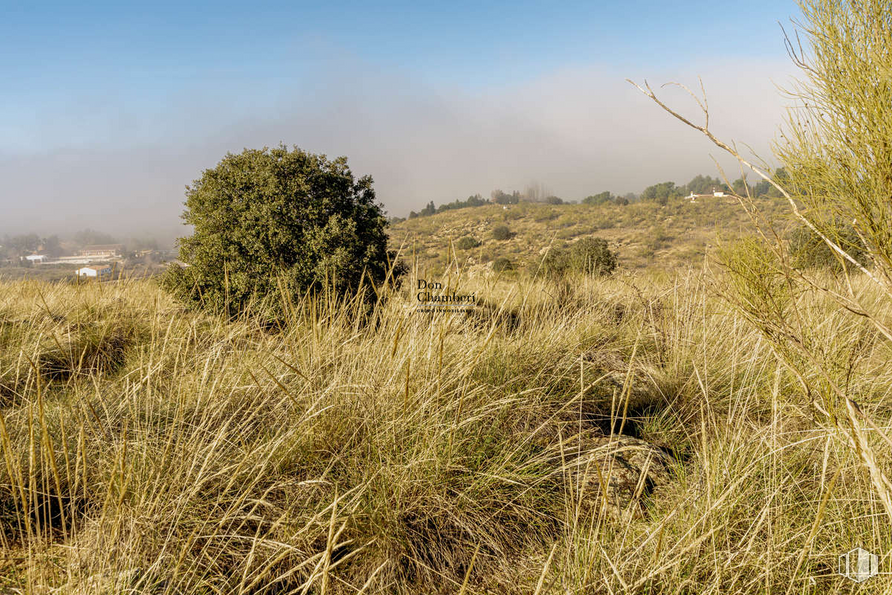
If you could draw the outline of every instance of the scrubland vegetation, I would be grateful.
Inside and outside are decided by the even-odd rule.
[[[499,194],[505,205],[462,204],[399,224],[385,237],[385,220],[368,177],[354,179],[345,162],[282,147],[229,155],[187,190],[187,218],[196,234],[180,243],[186,267],[171,269],[161,285],[149,279],[78,285],[25,281],[0,283],[0,590],[16,593],[612,593],[884,593],[892,587],[888,571],[859,583],[838,574],[839,555],[859,547],[879,555],[879,570],[888,570],[892,548],[892,439],[889,435],[892,331],[892,241],[889,236],[891,86],[885,83],[892,59],[886,3],[805,2],[803,33],[813,52],[790,51],[808,78],[777,153],[788,174],[772,177],[711,134],[705,100],[701,126],[664,104],[647,83],[640,90],[763,178],[763,185],[736,187],[731,202],[680,203],[665,185],[666,200],[630,204],[597,194],[584,205],[521,204],[517,194]],[[473,309],[418,312],[420,286],[448,295],[476,296]]]
[[[445,212],[403,221],[391,226],[390,235],[394,245],[406,244],[408,257],[415,260],[423,269],[436,273],[444,271],[447,263],[455,258],[470,264],[485,265],[499,258],[507,258],[519,269],[537,265],[546,251],[568,247],[580,239],[595,237],[604,239],[617,254],[620,264],[627,269],[661,268],[682,270],[701,266],[705,256],[717,248],[721,240],[729,241],[753,233],[752,221],[733,197],[701,199],[693,203],[675,198],[663,206],[653,202],[641,202],[624,205],[605,203],[600,204],[558,205],[523,203],[508,206],[492,205]],[[785,202],[774,198],[759,198],[758,207],[783,236],[795,229]]]
[[[172,593],[397,592],[614,593],[851,592],[846,580],[834,575],[836,556],[858,545],[876,552],[890,551],[892,535],[866,473],[842,429],[824,422],[811,395],[754,327],[715,293],[724,277],[697,270],[675,277],[633,276],[504,282],[492,277],[452,280],[489,300],[476,314],[416,314],[408,290],[393,295],[368,318],[347,304],[296,304],[284,328],[265,331],[247,317],[230,321],[182,309],[150,281],[76,287],[29,282],[5,283],[0,291],[0,380],[3,465],[0,469],[0,523],[3,555],[0,590],[34,593]],[[819,292],[797,297],[815,320],[827,365],[871,416],[888,416],[888,348],[862,319],[842,315]],[[585,437],[600,435],[619,441],[621,432],[656,444],[671,457],[671,482],[642,488],[617,507],[591,479],[611,473],[593,464]],[[879,457],[888,457],[888,446],[874,432],[866,439]]]

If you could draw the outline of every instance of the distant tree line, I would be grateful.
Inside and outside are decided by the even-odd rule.
[[[750,195],[757,198],[779,198],[779,194],[769,182],[762,180],[752,186],[741,178],[734,181],[730,187],[721,180],[707,175],[697,175],[687,184],[678,186],[672,181],[661,182],[648,187],[639,195],[632,193],[620,195],[605,191],[585,197],[581,200],[581,204],[592,205],[610,204],[622,206],[639,201],[648,201],[666,205],[670,200],[682,198],[690,194],[711,194],[715,192],[735,193],[741,195],[746,195],[748,189]],[[535,183],[528,186],[523,192],[515,191],[509,193],[497,188],[491,192],[489,201],[478,194],[473,195],[464,200],[457,200],[437,206],[431,201],[419,212],[411,211],[407,219],[429,216],[451,210],[483,206],[489,204],[511,205],[524,202],[556,205],[576,203],[573,201],[567,201],[553,194],[541,185]],[[775,172],[775,179],[782,184],[790,179],[782,167]],[[393,224],[405,219],[391,216],[390,220]]]
[[[600,193],[586,197],[582,201],[583,204],[594,205],[611,204],[626,205],[634,201],[638,198],[633,192],[623,196],[616,195],[609,191],[605,191]]]
[[[697,175],[686,185],[676,186],[674,182],[669,181],[660,183],[647,187],[641,194],[641,200],[667,204],[670,200],[680,198],[692,194],[710,194],[717,192],[732,193],[743,196],[749,195],[755,198],[780,198],[780,194],[769,182],[762,180],[752,186],[742,178],[735,180],[730,187],[720,179],[701,175]],[[789,177],[784,169],[781,168],[774,172],[775,180],[782,186],[788,181]]]
[[[22,258],[30,254],[41,253],[53,257],[58,256],[62,254],[62,248],[59,238],[55,235],[43,237],[35,233],[28,233],[11,236],[6,234],[0,241],[0,260],[5,261],[18,261]]]

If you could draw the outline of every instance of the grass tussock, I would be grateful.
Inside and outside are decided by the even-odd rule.
[[[863,465],[840,429],[819,421],[808,395],[746,316],[717,298],[710,280],[690,273],[677,277],[580,278],[572,282],[460,280],[490,304],[471,315],[414,313],[410,293],[396,295],[370,315],[355,316],[347,306],[295,303],[290,321],[277,330],[264,329],[249,318],[228,321],[182,310],[151,282],[74,286],[11,282],[0,286],[0,405],[0,591],[36,593],[701,593],[849,593],[849,585],[833,575],[837,555],[857,546],[887,553],[892,539]],[[872,419],[887,420],[888,348],[873,334],[811,295],[813,311],[830,313],[823,328],[826,360],[857,394]],[[648,477],[616,471],[624,461],[656,470]],[[878,436],[867,436],[876,453],[888,458],[888,448]]]

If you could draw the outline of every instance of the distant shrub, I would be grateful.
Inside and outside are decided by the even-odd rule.
[[[548,210],[538,214],[534,217],[534,221],[539,222],[544,222],[553,220],[559,218],[560,214],[557,210]]]
[[[429,216],[433,215],[437,213],[437,209],[433,201],[430,201],[418,214],[418,216]]]
[[[456,241],[456,247],[461,250],[467,250],[475,248],[480,246],[481,242],[475,238],[471,236],[465,236]]]
[[[571,273],[599,276],[610,275],[618,265],[617,254],[609,248],[607,241],[601,238],[588,238],[580,239],[566,247],[554,248],[548,252],[536,268],[538,273],[547,276],[558,278]]]
[[[497,240],[502,241],[510,239],[513,235],[509,227],[505,225],[501,225],[494,228],[492,234],[494,239]]]
[[[554,196],[550,196],[546,197],[545,202],[546,204],[555,205],[560,205],[564,204],[564,202],[560,197]]]
[[[612,203],[616,198],[610,191],[605,191],[594,195],[591,195],[583,199],[581,203],[588,205],[598,205],[608,203]]]
[[[647,246],[643,246],[637,250],[637,256],[645,260],[651,260],[655,255],[655,251]]]
[[[601,238],[581,238],[570,246],[570,252],[571,268],[575,271],[590,275],[598,276],[611,274],[616,268],[618,264],[616,253],[610,250],[607,241]]]
[[[503,257],[498,257],[493,263],[492,267],[495,272],[502,272],[510,270],[514,268],[513,262],[509,258]]]

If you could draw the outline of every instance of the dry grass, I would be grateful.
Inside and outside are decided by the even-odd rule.
[[[892,535],[866,471],[843,431],[814,414],[812,401],[757,330],[713,294],[716,280],[690,272],[676,277],[629,275],[607,280],[579,279],[565,285],[485,277],[452,279],[491,304],[471,318],[415,313],[408,286],[365,320],[345,306],[296,304],[290,325],[275,334],[248,320],[227,322],[181,309],[149,281],[77,286],[21,282],[0,284],[0,592],[47,593],[850,593],[854,584],[834,575],[837,555],[858,546],[881,554],[881,569],[888,569]],[[613,515],[570,469],[582,433],[620,429],[663,447],[675,460],[674,480],[645,497],[643,514]],[[836,363],[864,410],[884,428],[888,423],[889,347],[860,324],[813,296],[804,296],[814,317],[822,315],[827,366]],[[887,473],[889,448],[872,430],[863,431]],[[890,588],[882,575],[863,585],[864,593]]]
[[[693,203],[675,199],[665,207],[648,201],[626,205],[552,205],[525,203],[507,206],[491,205],[447,211],[433,216],[415,218],[394,225],[389,232],[396,245],[405,242],[412,258],[416,259],[420,270],[438,275],[456,255],[460,261],[470,260],[477,264],[490,262],[500,257],[508,258],[520,270],[541,258],[540,251],[550,245],[558,245],[591,236],[605,238],[619,255],[620,264],[628,270],[657,266],[662,269],[685,269],[690,266],[700,267],[705,257],[714,246],[717,233],[730,237],[751,233],[751,221],[733,198],[716,198]],[[765,217],[781,225],[790,218],[782,201],[768,198],[757,201]],[[492,231],[505,224],[515,236],[502,242],[492,238]],[[463,250],[454,245],[466,235],[481,241],[481,246]]]

